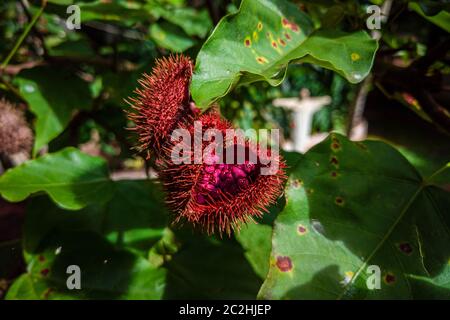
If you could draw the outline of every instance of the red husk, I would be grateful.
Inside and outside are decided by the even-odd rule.
[[[164,157],[163,164],[160,168],[160,177],[167,193],[167,203],[176,215],[175,222],[187,221],[210,234],[216,232],[221,234],[225,232],[229,235],[233,229],[239,229],[240,224],[253,220],[253,218],[262,216],[262,211],[267,211],[267,207],[275,203],[282,192],[286,177],[284,172],[285,164],[281,157],[275,160],[278,164],[278,171],[272,175],[260,175],[259,170],[262,165],[259,161],[263,155],[258,145],[245,141],[245,147],[248,152],[254,152],[258,158],[257,164],[244,166],[245,165],[229,164],[212,166],[204,163],[200,164],[193,164],[193,142],[191,156],[192,164],[175,164],[170,160],[171,151],[175,144],[173,143],[164,148]],[[198,120],[203,123],[202,134],[209,128],[215,128],[221,130],[225,139],[225,130],[232,128],[231,124],[221,119],[219,115],[214,113],[210,113],[200,116]],[[193,137],[194,132],[193,123],[183,125],[180,127],[190,131]],[[240,143],[235,140],[234,149]],[[210,142],[204,142],[203,150]]]
[[[191,61],[188,57],[181,55],[176,55],[165,58],[158,59],[150,75],[144,74],[139,81],[141,87],[135,90],[137,97],[128,99],[133,110],[127,114],[129,118],[137,125],[131,130],[137,131],[139,143],[138,150],[146,153],[147,159],[153,154],[159,154],[162,147],[166,142],[173,130],[178,126],[179,122],[194,115],[193,111],[190,106],[189,84],[191,79],[193,66]]]

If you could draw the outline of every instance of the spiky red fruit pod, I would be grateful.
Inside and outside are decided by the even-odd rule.
[[[177,55],[166,58],[158,59],[150,75],[146,74],[139,81],[141,87],[135,90],[137,97],[128,99],[133,111],[128,113],[128,118],[136,124],[132,130],[137,131],[139,143],[138,150],[146,153],[148,158],[153,153],[159,154],[162,147],[173,130],[178,126],[179,122],[194,114],[190,104],[189,84],[191,79],[193,66],[191,61],[188,57],[181,55]]]
[[[231,163],[221,163],[214,151],[203,164],[194,164],[194,146],[190,151],[191,164],[175,164],[170,157],[176,144],[171,144],[165,151],[164,163],[160,170],[160,177],[167,193],[167,202],[175,214],[175,222],[187,221],[210,234],[215,232],[230,234],[233,229],[239,229],[240,224],[250,221],[256,217],[260,217],[267,207],[276,202],[281,193],[287,177],[284,172],[285,164],[280,156],[276,157],[271,164],[278,169],[270,175],[261,175],[261,169],[267,165],[267,161],[260,161],[270,156],[270,150],[268,154],[257,145],[246,140],[242,141],[234,139],[233,146],[223,147],[222,151],[224,159],[232,147],[236,156],[237,150],[242,147],[245,151],[245,162],[239,165],[236,159]],[[211,128],[221,131],[226,141],[226,130],[233,127],[226,121],[221,119],[218,114],[205,114],[196,119],[202,123],[202,133]],[[181,126],[193,135],[196,130],[192,123]],[[250,154],[256,155],[257,162],[250,161]],[[202,142],[202,149],[205,150],[209,142]]]

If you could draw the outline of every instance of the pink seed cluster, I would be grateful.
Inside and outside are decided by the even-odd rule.
[[[242,191],[246,190],[258,175],[258,169],[256,165],[247,161],[243,164],[214,164],[204,165],[197,190],[196,199],[199,204],[204,204],[208,202],[208,199],[217,200],[223,194],[235,195]]]

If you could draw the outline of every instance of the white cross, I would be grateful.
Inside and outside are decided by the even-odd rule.
[[[331,103],[331,97],[327,96],[317,97],[310,97],[310,93],[308,89],[304,88],[300,92],[300,98],[281,98],[273,100],[273,105],[277,107],[283,107],[287,109],[293,110],[294,116],[294,120],[293,147],[294,151],[303,152],[307,150],[311,135],[311,129],[313,117],[315,113],[324,106]]]

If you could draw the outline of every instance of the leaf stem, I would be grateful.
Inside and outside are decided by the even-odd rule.
[[[20,47],[22,43],[26,38],[33,27],[39,18],[42,14],[45,8],[47,1],[43,0],[40,8],[34,15],[32,19],[28,24],[25,29],[20,36],[15,45],[3,62],[0,67],[0,69],[4,69],[9,63],[12,58]]]

